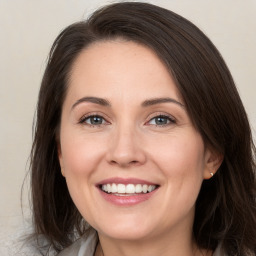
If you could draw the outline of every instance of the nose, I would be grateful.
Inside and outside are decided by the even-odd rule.
[[[136,166],[144,164],[146,160],[146,156],[145,152],[143,148],[143,143],[141,143],[141,136],[132,128],[124,127],[116,130],[110,139],[107,155],[107,161],[112,165],[116,165],[125,168],[132,166]]]

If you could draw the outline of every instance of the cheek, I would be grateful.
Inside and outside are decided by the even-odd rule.
[[[96,168],[97,163],[99,163],[103,153],[102,151],[102,147],[97,143],[93,140],[89,138],[88,139],[84,136],[75,136],[67,132],[63,132],[63,136],[61,138],[61,147],[63,166],[65,170],[65,175],[87,175],[91,172]]]
[[[85,137],[87,136],[76,135],[73,133],[69,133],[67,129],[62,133],[61,139],[62,161],[63,161],[64,173],[68,188],[70,194],[76,206],[86,219],[90,214],[90,210],[92,203],[91,197],[93,198],[92,192],[94,188],[95,184],[95,171],[100,163],[102,159],[103,153],[103,147],[92,139]]]
[[[154,163],[157,167],[162,173],[165,177],[168,184],[167,188],[169,193],[166,194],[170,195],[174,195],[182,200],[193,200],[189,203],[192,204],[194,199],[195,201],[198,194],[203,180],[203,176],[205,164],[204,155],[204,145],[202,140],[200,136],[196,134],[182,134],[182,136],[172,137],[168,139],[163,140],[160,147],[157,147],[157,150],[152,148],[152,158],[154,159]]]
[[[166,183],[163,202],[164,208],[168,212],[172,212],[174,208],[176,216],[184,216],[193,209],[200,190],[203,179],[204,163],[204,146],[200,136],[192,139],[186,139],[185,135],[182,139],[178,138],[172,138],[172,140],[167,140],[161,145],[161,149],[154,152],[155,163],[161,171],[165,178]],[[164,221],[168,222],[168,215]]]
[[[70,192],[75,191],[80,189],[84,190],[83,186],[86,187],[91,186],[94,180],[93,178],[95,171],[101,163],[103,158],[105,149],[104,147],[106,138],[98,133],[88,133],[88,131],[85,131],[81,125],[75,124],[71,121],[64,115],[62,119],[61,129],[60,134],[60,148],[61,152],[60,159],[61,165],[63,170],[62,171],[66,179]]]
[[[157,150],[154,150],[154,156],[155,162],[162,166],[166,173],[170,175],[170,176],[175,175],[190,175],[197,173],[202,176],[202,171],[204,167],[204,145],[202,140],[199,135],[195,135],[189,136],[185,134],[182,136],[172,137],[168,139],[163,140],[160,147],[157,147]]]

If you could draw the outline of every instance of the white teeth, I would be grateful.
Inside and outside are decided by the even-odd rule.
[[[132,184],[128,184],[126,187],[125,191],[127,192],[125,193],[135,193],[135,186]]]
[[[102,186],[102,190],[108,192],[107,187],[107,185],[105,184]]]
[[[156,186],[150,185],[149,185],[147,190],[148,192],[152,192],[155,188],[154,187]]]
[[[107,191],[108,193],[112,192],[112,188],[110,184],[107,184]]]
[[[126,193],[126,189],[124,184],[118,184],[117,187],[117,193],[122,193],[122,194]],[[108,192],[110,193],[113,191]]]
[[[117,187],[117,185],[116,184],[112,184],[112,191],[110,192],[115,193],[117,193],[118,192]]]
[[[137,184],[135,190],[136,193],[141,193],[142,191],[142,185],[141,184]]]
[[[105,184],[101,186],[101,189],[106,192],[108,193],[125,194],[145,193],[149,193],[156,189],[156,185],[137,184],[126,184],[128,185],[120,184],[116,184],[112,183],[114,184]]]
[[[144,184],[142,187],[142,189],[143,193],[147,193],[148,187],[148,186]]]

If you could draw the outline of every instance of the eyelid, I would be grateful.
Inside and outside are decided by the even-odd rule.
[[[82,116],[78,121],[79,124],[84,124],[86,119],[90,118],[91,117],[96,117],[94,116],[101,117],[106,123],[107,124],[111,123],[107,120],[110,118],[106,117],[107,116],[102,113],[96,112],[91,112],[89,113],[88,113]],[[90,125],[90,124],[87,124],[89,127]],[[101,124],[104,125],[106,124]],[[95,125],[91,125],[92,126],[93,126]]]
[[[148,118],[147,117],[146,125],[149,125],[149,122],[153,119],[159,117],[165,117],[169,119],[171,124],[175,124],[176,123],[176,119],[171,115],[167,113],[163,112],[155,112],[157,113],[150,114]],[[162,126],[166,126],[170,124],[164,124],[166,125],[162,125]],[[155,126],[159,126],[161,125],[157,125]]]

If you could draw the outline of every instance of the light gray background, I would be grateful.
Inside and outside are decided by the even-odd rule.
[[[16,231],[18,226],[23,225],[20,196],[22,183],[29,167],[27,163],[32,141],[32,122],[35,109],[40,82],[45,66],[45,62],[51,45],[58,33],[65,27],[71,23],[82,19],[104,3],[108,3],[112,1],[88,0],[0,0],[0,175],[0,233],[4,234]],[[222,54],[232,73],[249,116],[251,123],[255,131],[256,125],[256,103],[255,99],[256,85],[256,20],[255,16],[256,10],[256,0],[217,0],[213,1],[207,0],[155,0],[143,2],[150,2],[170,9],[186,17],[196,24],[210,37]],[[27,189],[28,181],[25,186],[23,203],[26,219],[29,213]]]

